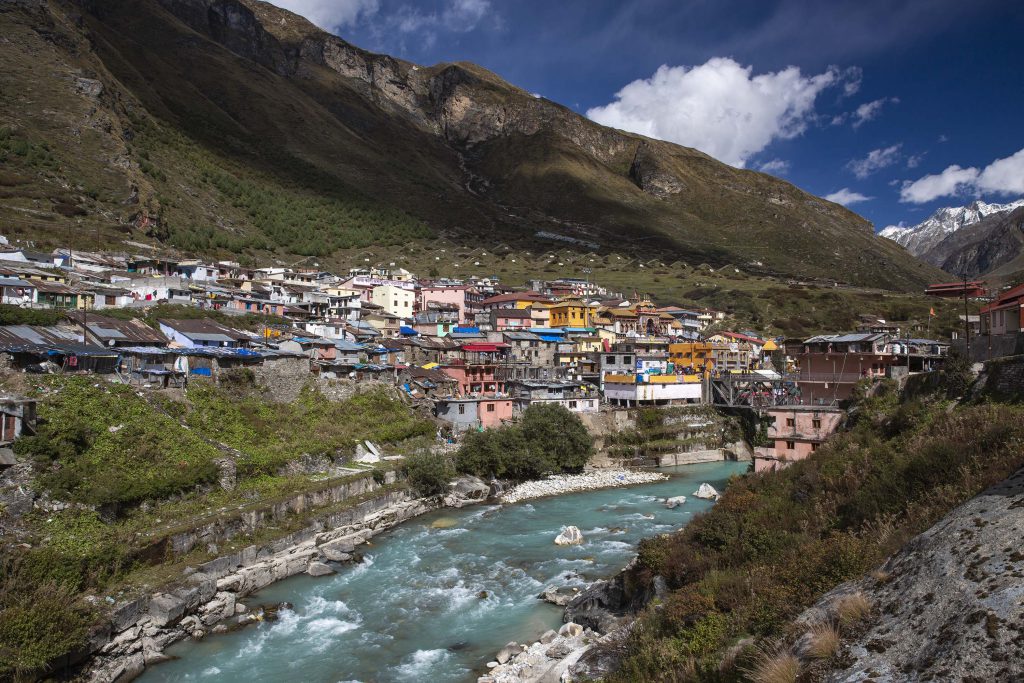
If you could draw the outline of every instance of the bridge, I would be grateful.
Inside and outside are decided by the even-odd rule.
[[[704,396],[705,402],[718,407],[741,408],[757,410],[783,405],[791,405],[799,403],[799,389],[796,384],[798,374],[781,374],[774,372],[750,372],[748,373],[726,373],[706,379],[704,385]]]

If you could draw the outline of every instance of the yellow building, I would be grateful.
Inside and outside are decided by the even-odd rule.
[[[550,318],[549,325],[554,328],[571,327],[591,327],[593,313],[590,306],[577,299],[570,299],[551,304],[549,308]]]
[[[669,359],[675,366],[677,372],[686,368],[692,368],[695,373],[709,374],[714,366],[714,359],[713,344],[705,342],[690,342],[686,343],[673,343],[668,345]]]

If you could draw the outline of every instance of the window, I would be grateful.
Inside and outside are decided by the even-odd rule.
[[[615,356],[606,356],[605,359],[606,364],[614,364],[615,362]]]
[[[577,407],[577,401],[569,401],[569,408],[572,409],[576,409]]]
[[[794,450],[795,448],[795,442],[793,441],[788,441],[787,440],[786,445],[787,450]]]
[[[812,452],[817,451],[820,445],[819,443],[812,443],[811,446],[811,450]]]
[[[487,404],[487,412],[492,413],[490,412],[495,412],[495,404],[491,403],[493,404]]]
[[[795,427],[795,418],[787,418],[786,421],[786,426],[789,427]]]
[[[460,415],[465,414],[465,405],[463,404],[459,404],[458,409],[458,411]]]
[[[812,420],[812,425],[814,429],[820,429],[821,427],[821,419],[817,418],[816,418]]]

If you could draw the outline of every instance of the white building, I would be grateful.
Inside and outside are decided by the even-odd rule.
[[[380,306],[388,313],[404,320],[413,318],[414,308],[416,300],[416,291],[388,284],[374,287],[371,296],[371,302]]]

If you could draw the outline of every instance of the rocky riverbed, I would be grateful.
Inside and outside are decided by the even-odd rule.
[[[510,503],[573,492],[649,483],[665,480],[668,476],[662,473],[616,469],[614,470],[595,470],[574,475],[554,475],[542,480],[524,482],[503,493],[500,498],[501,502]]]

